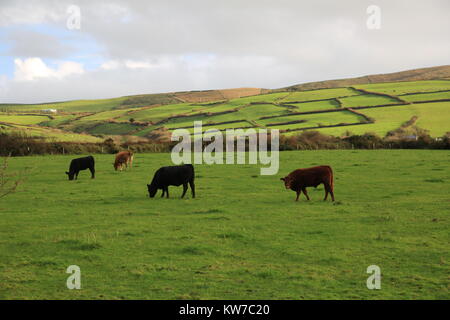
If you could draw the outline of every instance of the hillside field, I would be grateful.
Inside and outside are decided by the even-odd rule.
[[[88,171],[81,171],[78,181],[68,181],[65,172],[73,156],[18,157],[9,159],[11,171],[25,172],[27,179],[17,192],[0,200],[0,299],[440,299],[449,299],[450,254],[448,249],[450,173],[448,167],[450,152],[434,150],[323,150],[311,151],[280,152],[280,172],[273,176],[259,176],[259,165],[195,165],[197,197],[193,200],[189,190],[185,199],[180,199],[182,188],[170,187],[170,198],[148,198],[146,187],[158,167],[171,164],[170,153],[136,154],[134,168],[123,172],[115,172],[112,167],[113,155],[96,155],[97,177],[91,181]],[[323,186],[308,189],[311,200],[295,202],[295,193],[285,189],[280,179],[294,169],[323,164],[332,165],[335,177],[335,202],[323,201]],[[81,269],[81,290],[66,289],[66,267],[77,264]],[[375,264],[382,269],[381,290],[368,290],[366,268]]]
[[[411,124],[427,130],[432,137],[441,137],[450,131],[450,80],[437,79],[432,80],[358,84],[353,86],[295,91],[284,89],[271,90],[250,88],[223,90],[214,90],[142,95],[98,100],[82,100],[54,103],[27,105],[0,105],[0,130],[3,124],[9,126],[9,130],[22,130],[25,125],[35,131],[37,127],[43,128],[42,136],[48,139],[47,128],[58,129],[74,137],[74,133],[84,133],[79,136],[80,141],[100,140],[112,135],[128,135],[144,137],[151,136],[153,130],[165,128],[171,132],[179,128],[185,128],[193,132],[193,121],[200,121],[211,126],[205,126],[204,130],[215,128],[221,130],[237,128],[276,129],[287,135],[297,134],[305,130],[317,130],[329,135],[340,136],[351,134],[375,133],[382,137],[408,123],[414,116],[415,122]],[[42,111],[53,108],[59,111],[55,114],[47,114]],[[72,141],[74,139],[59,135],[61,141]]]

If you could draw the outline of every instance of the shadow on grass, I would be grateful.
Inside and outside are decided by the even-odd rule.
[[[96,242],[92,243],[89,243],[78,240],[70,239],[66,239],[68,240],[61,240],[57,243],[62,244],[67,247],[74,250],[83,250],[87,251],[92,250],[99,249],[103,246],[102,245]]]

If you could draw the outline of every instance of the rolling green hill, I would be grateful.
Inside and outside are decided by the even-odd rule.
[[[203,121],[205,131],[212,128],[223,130],[230,128],[276,128],[285,134],[294,134],[304,130],[318,130],[324,133],[338,136],[350,133],[357,134],[373,132],[383,136],[415,117],[414,124],[429,131],[431,136],[438,137],[450,131],[450,79],[450,66],[444,66],[403,72],[387,75],[377,75],[350,79],[326,81],[272,90],[252,88],[182,92],[143,95],[96,100],[84,100],[39,104],[0,104],[0,129],[7,130],[24,130],[53,139],[74,141],[78,138],[91,141],[110,135],[127,135],[146,136],[156,129],[165,128],[171,131],[180,128],[185,128],[193,132],[193,121]],[[58,113],[45,113],[45,109],[56,109]]]

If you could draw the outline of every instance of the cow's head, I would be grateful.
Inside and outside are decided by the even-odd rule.
[[[148,191],[150,199],[151,198],[153,198],[156,194],[157,190],[158,189],[150,184],[147,184]]]
[[[65,172],[68,176],[69,180],[73,180],[74,178],[74,173],[66,172]]]
[[[279,179],[282,180],[284,182],[286,189],[290,189],[291,187],[291,178],[289,176],[285,176],[287,177],[281,178]]]

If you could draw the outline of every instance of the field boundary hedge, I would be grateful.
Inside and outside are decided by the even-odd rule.
[[[450,150],[450,132],[440,138],[436,139],[431,138],[424,130],[417,130],[418,136],[414,139],[408,138],[408,136],[388,136],[381,138],[375,134],[368,133],[361,135],[353,135],[341,138],[325,135],[317,131],[318,127],[310,127],[284,130],[283,132],[302,131],[302,133],[290,136],[280,135],[279,150],[283,151],[305,149],[377,149],[382,148],[403,149],[445,149]],[[128,142],[117,144],[110,138],[100,143],[49,142],[23,134],[15,133],[8,134],[0,131],[0,156],[25,156],[55,154],[90,154],[94,153],[103,154],[114,154],[122,150],[127,149],[137,153],[148,152],[170,152],[177,143],[172,141],[162,142],[148,140],[148,142]],[[321,127],[334,127],[343,126],[362,125],[365,123],[343,124],[324,126]],[[203,147],[210,142],[203,141]],[[228,129],[222,129],[221,132]]]

